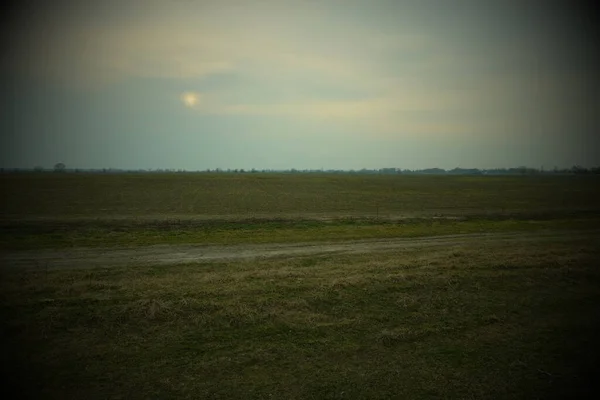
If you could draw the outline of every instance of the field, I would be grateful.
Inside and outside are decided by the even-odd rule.
[[[0,187],[3,194],[1,207],[4,217],[23,218],[41,217],[48,218],[112,218],[135,217],[147,219],[196,217],[205,219],[224,218],[305,218],[419,216],[454,216],[504,213],[597,210],[600,203],[600,178],[595,176],[430,176],[261,174],[32,174],[0,175]]]
[[[17,175],[0,175],[2,226],[1,246],[6,249],[21,249],[47,247],[150,245],[164,243],[205,243],[225,244],[281,241],[286,242],[371,238],[406,237],[442,234],[550,229],[576,229],[587,226],[595,226],[600,216],[600,178],[593,176],[524,176],[520,177],[486,176],[402,176],[231,174],[132,174],[128,175],[44,174]]]
[[[317,399],[370,398],[430,399],[596,398],[600,291],[600,178],[591,176],[403,176],[232,174],[0,174],[1,298],[3,376],[22,398],[133,398],[250,398]]]

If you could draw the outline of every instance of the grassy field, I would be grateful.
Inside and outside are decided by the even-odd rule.
[[[597,381],[600,285],[598,237],[580,241],[501,243],[421,250],[417,249],[367,255],[309,257],[228,263],[190,264],[182,266],[44,270],[40,269],[1,269],[3,375],[23,398],[48,399],[149,399],[234,399],[361,399],[372,398],[427,399],[532,399],[593,398],[593,386]]]
[[[280,241],[285,242],[296,241],[399,237],[478,232],[596,227],[600,221],[600,178],[595,176],[528,176],[506,177],[474,176],[394,176],[249,174],[133,174],[125,175],[77,174],[14,174],[0,176],[1,202],[0,249],[115,245],[130,246],[164,243],[194,243],[217,244]]]
[[[528,238],[510,241],[469,239],[429,248],[410,247],[360,254],[315,255],[157,266],[154,257],[146,264],[86,266],[84,258],[63,268],[50,268],[25,257],[25,268],[0,265],[0,304],[2,368],[6,391],[31,399],[387,399],[537,399],[592,398],[599,359],[600,249],[600,177],[591,176],[408,176],[212,174],[48,174],[0,174],[0,254],[38,254],[43,249],[59,249],[51,257],[66,258],[66,248],[95,247],[97,254],[131,246],[146,254],[146,245],[171,244],[215,245],[227,253],[235,243],[286,243],[480,233],[527,232]],[[558,232],[563,239],[542,236],[542,232]]]
[[[366,219],[342,219],[330,221],[302,220],[193,221],[187,220],[157,221],[146,221],[124,220],[18,222],[5,223],[0,234],[0,250],[19,250],[57,248],[118,246],[125,247],[165,244],[180,244],[227,245],[247,243],[276,243],[336,241],[370,238],[412,238],[429,236],[476,233],[530,232],[549,230],[576,230],[600,227],[600,218],[594,213],[581,213],[569,218],[561,214],[549,216],[529,215],[520,215],[516,217],[445,219],[420,218],[397,221]]]
[[[336,217],[358,216],[365,217],[416,216],[482,214],[598,209],[600,202],[600,176],[440,176],[330,175],[238,174],[48,174],[10,174],[0,175],[1,208],[4,218],[38,217],[73,218],[141,217],[147,219],[205,217],[255,218]]]

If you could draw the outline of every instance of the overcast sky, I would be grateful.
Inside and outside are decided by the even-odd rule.
[[[180,168],[193,170],[211,168],[424,168],[544,166],[600,165],[598,82],[595,77],[598,66],[595,22],[590,10],[573,8],[575,2],[492,0],[213,0],[76,0],[70,1],[21,1],[3,24],[2,94],[0,157],[1,167],[51,167],[59,161],[73,168]]]

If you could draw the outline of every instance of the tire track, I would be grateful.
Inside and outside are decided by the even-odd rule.
[[[480,233],[411,238],[369,239],[333,242],[274,243],[264,244],[208,245],[161,245],[127,248],[83,248],[5,252],[0,257],[2,267],[37,268],[65,268],[110,267],[133,265],[172,265],[188,263],[224,261],[334,254],[355,254],[398,250],[403,249],[447,246],[445,247],[498,242],[540,241],[551,240],[593,240],[600,243],[600,230],[582,230],[580,231],[548,231],[508,233]]]

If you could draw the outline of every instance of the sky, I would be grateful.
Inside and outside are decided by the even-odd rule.
[[[237,168],[278,169],[443,168],[560,167],[600,165],[598,57],[595,11],[569,1],[485,0],[73,0],[40,1],[30,0],[16,3],[2,21],[0,168],[52,167],[60,161],[70,168],[178,169]]]

